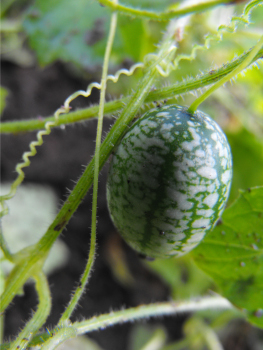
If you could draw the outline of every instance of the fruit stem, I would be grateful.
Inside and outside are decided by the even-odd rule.
[[[194,113],[200,104],[206,100],[210,95],[211,94],[221,86],[241,72],[249,66],[260,49],[262,48],[263,44],[263,35],[261,38],[251,51],[244,61],[240,63],[240,65],[231,72],[225,76],[215,84],[203,94],[195,100],[189,108],[188,110],[191,114],[195,114]]]

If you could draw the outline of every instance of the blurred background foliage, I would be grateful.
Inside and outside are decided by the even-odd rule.
[[[1,51],[2,59],[11,61],[18,65],[27,67],[37,65],[44,67],[58,61],[63,62],[69,70],[77,76],[99,81],[109,25],[110,11],[94,0],[38,0],[34,1],[20,0],[3,0],[1,10]],[[263,63],[259,61],[237,77],[234,81],[219,89],[200,107],[215,119],[222,127],[227,135],[233,153],[234,177],[229,204],[238,196],[238,190],[263,185]],[[240,26],[235,34],[225,32],[221,43],[214,42],[208,50],[200,51],[193,62],[181,61],[179,68],[166,79],[161,78],[157,85],[168,84],[181,81],[214,69],[230,61],[236,56],[241,54],[252,46],[263,32],[263,6],[252,12],[250,26]],[[154,51],[167,24],[143,19],[133,19],[119,14],[118,27],[111,56],[110,69],[111,74],[121,67],[126,67],[134,63],[142,61],[145,55]],[[131,350],[156,348],[149,345],[152,339],[159,339],[153,344],[161,344],[155,349],[203,349],[208,340],[199,334],[207,334],[226,327],[229,321],[238,316],[235,311],[222,313],[202,313],[187,320],[184,329],[186,339],[180,343],[165,347],[165,330],[161,327],[155,330],[149,326],[136,326],[131,336]],[[213,281],[186,256],[180,259],[160,260],[145,263],[148,269],[155,271],[170,288],[172,299],[185,299],[205,294],[210,289],[216,290]],[[183,33],[177,38],[178,53],[190,53],[193,45],[197,43],[203,44],[205,35],[216,32],[218,26],[228,22],[232,15],[241,15],[244,3],[234,6],[218,7],[211,11],[189,17]],[[110,266],[120,283],[126,284],[132,280],[124,255],[118,253],[118,247],[113,245]],[[118,84],[108,83],[108,96],[116,97],[128,94],[135,86],[141,75],[139,70],[131,77],[121,77]],[[176,7],[180,4],[170,0],[122,0],[123,4],[162,12],[170,6]],[[186,94],[182,96],[176,96],[172,102],[188,105],[193,101],[194,95]],[[0,92],[1,111],[4,109],[8,91],[2,86]],[[194,333],[199,328],[198,334]]]

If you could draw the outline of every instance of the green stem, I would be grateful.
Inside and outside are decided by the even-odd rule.
[[[168,315],[175,315],[184,314],[188,312],[192,312],[210,309],[224,310],[225,309],[233,309],[232,304],[225,298],[218,296],[208,297],[200,298],[196,300],[164,302],[139,306],[132,308],[108,313],[93,317],[91,319],[73,323],[70,327],[73,327],[76,331],[77,335],[82,335],[93,331],[105,329],[106,328],[118,324],[122,324],[128,322],[133,322],[137,320],[146,319],[153,317],[158,317]],[[35,346],[45,342],[50,336],[50,334],[44,333],[35,337],[34,337],[30,345]]]
[[[42,250],[37,252],[35,245],[25,248],[24,252],[22,250],[22,255],[24,255],[24,259],[22,258],[13,269],[7,279],[5,289],[2,295],[1,294],[0,312],[3,312],[24,284],[38,269],[42,268],[43,263],[45,260],[47,254],[48,253]],[[17,254],[21,256],[19,251]]]
[[[236,58],[232,62],[223,65],[219,68],[204,74],[196,78],[191,78],[184,82],[178,83],[149,92],[149,95],[145,98],[145,103],[150,103],[154,101],[158,101],[175,97],[177,95],[183,94],[214,83],[221,79],[245,60],[249,54],[249,51]],[[48,117],[41,120],[37,119],[20,121],[4,122],[0,124],[1,129],[1,133],[11,133],[15,134],[24,132],[28,132],[42,129],[47,121],[54,121],[54,117]],[[60,115],[57,126],[74,123],[93,118],[98,114],[99,106],[93,106],[88,108]],[[118,112],[127,102],[130,97],[126,97],[121,99],[105,103],[104,113],[109,115]],[[254,58],[252,63],[261,58],[263,54],[263,50],[262,48]]]
[[[203,330],[203,337],[205,342],[208,349],[209,350],[224,350],[224,349],[219,340],[216,333],[214,332],[212,328],[206,325],[204,325]]]
[[[49,288],[46,276],[41,270],[33,277],[36,283],[36,289],[39,299],[38,309],[34,314],[30,321],[26,324],[25,328],[21,331],[15,341],[11,344],[10,349],[13,350],[19,349],[22,350],[28,349],[28,345],[31,340],[33,336],[45,322],[50,312],[51,308],[51,297]]]
[[[127,322],[135,320],[167,315],[172,314],[179,314],[187,312],[193,312],[212,308],[223,309],[229,309],[233,307],[228,300],[224,298],[216,296],[217,297],[206,297],[201,299],[186,301],[172,302],[166,302],[147,305],[140,306],[107,314],[94,317],[92,319],[80,322],[75,322],[74,325],[77,329],[79,335],[91,332],[97,329],[106,327],[111,326],[115,324]]]
[[[50,350],[55,349],[58,345],[62,344],[65,340],[76,337],[77,335],[76,329],[73,327],[67,327],[59,329],[51,338],[49,338],[41,348],[41,350]]]
[[[91,235],[90,250],[87,264],[84,272],[82,276],[80,282],[80,286],[76,290],[68,306],[62,316],[60,320],[59,325],[63,325],[70,317],[82,295],[87,284],[93,264],[95,259],[96,239],[97,204],[98,186],[98,181],[100,165],[100,155],[101,141],[103,120],[104,108],[105,95],[109,61],[111,51],[116,30],[117,22],[117,14],[118,13],[114,12],[111,17],[110,30],[105,53],[102,76],[101,83],[101,89],[98,121],[95,152],[94,161],[94,174],[93,191],[92,214],[92,224]]]
[[[0,246],[4,254],[5,258],[11,262],[13,262],[13,256],[9,249],[6,241],[3,234],[2,229],[2,224],[0,220]],[[6,210],[2,211],[5,212],[5,211]]]
[[[255,57],[263,47],[263,35],[261,38],[251,51],[249,53],[245,59],[231,72],[225,76],[216,83],[209,89],[192,103],[188,110],[191,114],[193,114],[201,103],[205,101],[212,93],[224,84],[233,78],[249,66],[253,61]]]
[[[161,21],[167,21],[172,18],[176,18],[185,16],[190,14],[202,12],[210,9],[215,7],[219,5],[224,5],[229,3],[233,1],[227,0],[229,1],[223,0],[214,0],[194,5],[184,8],[174,10],[170,9],[166,11],[158,13],[151,11],[138,9],[126,6],[121,4],[117,4],[110,0],[99,0],[100,4],[108,7],[114,11],[118,11],[125,15],[132,16],[154,20]]]

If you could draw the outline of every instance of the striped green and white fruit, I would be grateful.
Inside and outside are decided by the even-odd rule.
[[[229,193],[232,176],[232,160],[230,148],[226,137],[215,121],[201,111],[196,111],[193,115],[188,112],[186,108],[173,105],[163,107],[150,110],[133,124],[119,145],[111,161],[107,185],[107,200],[111,217],[116,227],[128,244],[141,254],[155,258],[163,258],[182,255],[194,248],[213,227],[219,218],[225,206]]]

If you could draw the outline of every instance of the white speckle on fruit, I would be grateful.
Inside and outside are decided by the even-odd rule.
[[[169,218],[174,219],[180,220],[180,219],[184,218],[185,215],[186,214],[181,211],[177,209],[173,209],[169,208],[170,209],[166,209],[166,214]]]
[[[216,133],[212,133],[211,135],[211,139],[215,141],[216,143],[218,139],[218,134]]]
[[[170,189],[167,194],[168,194],[168,196],[176,202],[178,207],[179,208],[183,210],[188,210],[192,208],[193,204],[193,203],[188,201],[188,195],[186,194],[184,194],[175,190]]]
[[[196,146],[200,145],[200,141],[201,137],[200,136],[197,132],[195,128],[191,127],[189,127],[189,132],[190,132],[192,136]]]
[[[143,120],[141,123],[141,125],[144,125],[150,128],[150,129],[154,129],[157,128],[158,124],[155,122],[151,120]]]
[[[210,220],[208,219],[200,218],[202,219],[198,219],[196,220],[192,223],[192,227],[197,228],[206,228],[207,225],[208,227]]]
[[[215,166],[215,159],[212,157],[210,156],[205,159],[205,164],[206,166],[211,168]]]
[[[228,184],[231,177],[231,172],[230,170],[226,170],[221,176],[221,181],[226,184]]]
[[[132,134],[137,135],[141,133],[141,128],[140,130],[139,126],[136,125],[132,130]]]
[[[177,170],[175,173],[175,176],[178,181],[187,181],[188,179],[188,178],[181,170]]]
[[[193,161],[192,160],[185,157],[182,159],[184,160],[178,161],[173,162],[173,166],[180,169],[181,170],[183,170],[187,172],[189,171],[189,167],[194,167],[195,165]]]
[[[120,150],[119,148],[120,156],[124,159],[128,158],[129,155],[124,148],[122,144],[120,144]]]
[[[195,154],[197,157],[201,157],[201,158],[205,157],[205,153],[204,150],[199,150],[201,149],[197,150],[196,149]]]
[[[170,130],[175,126],[173,124],[169,123],[165,124],[163,124],[161,128],[161,130]]]
[[[188,241],[186,246],[185,244],[182,248],[182,250],[184,253],[185,255],[185,253],[190,251],[197,246],[197,243],[188,243]],[[181,253],[179,256],[182,255]]]
[[[173,239],[176,241],[180,241],[186,238],[186,235],[183,233],[178,233],[174,235],[173,234]]]
[[[187,243],[199,243],[203,238],[205,234],[205,232],[203,231],[197,230],[200,232],[194,233],[193,234],[187,241]]]
[[[189,192],[192,197],[194,197],[197,193],[204,192],[208,189],[206,187],[205,185],[197,185],[193,186],[189,186]]]
[[[188,131],[189,131],[192,137],[192,141],[184,141],[182,144],[182,148],[189,152],[193,150],[195,148],[199,146],[200,146],[201,142],[200,144],[201,137],[198,134],[196,129],[190,126]],[[186,134],[185,137],[187,137]]]
[[[189,152],[192,151],[192,150],[194,146],[192,142],[190,142],[184,141],[181,146],[182,146],[182,147],[184,150]]]
[[[228,162],[227,158],[222,158],[221,162],[221,166],[224,168],[226,168]]]
[[[168,150],[168,149],[165,145],[164,141],[155,137],[148,137],[145,135],[140,135],[140,139],[141,143],[140,142],[140,147],[146,150],[148,150],[149,147],[151,147],[155,146],[162,149],[167,152]]]
[[[209,184],[211,185],[207,186],[207,191],[210,192],[210,193],[215,191],[216,187],[217,186],[213,183],[214,184]]]
[[[194,178],[198,175],[194,172],[190,171],[189,173],[188,171],[188,178]]]
[[[160,112],[156,114],[156,117],[169,117],[170,115],[170,113],[168,112]]]
[[[213,208],[217,202],[219,197],[219,195],[216,191],[215,193],[212,193],[205,197],[205,198],[203,202],[205,204],[210,208]]]
[[[187,219],[183,220],[180,220],[178,223],[179,229],[180,227],[182,232],[183,231],[187,229],[188,227],[189,229],[189,220]]]
[[[214,124],[215,124],[214,122],[212,126],[210,119],[209,121],[209,119],[205,117],[204,119],[205,125],[206,123],[206,128],[211,130],[215,130]]]
[[[211,217],[214,213],[215,212],[211,209],[199,209],[198,211],[197,209],[197,213],[196,211],[197,215],[199,215],[205,217]]]
[[[204,166],[202,167],[198,169],[197,168],[197,173],[203,177],[210,179],[216,179],[217,177],[217,173],[215,169],[207,166]]]

